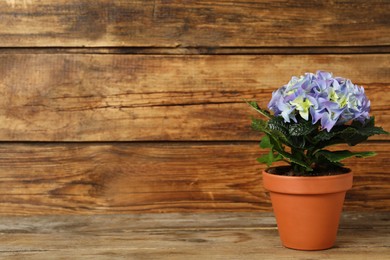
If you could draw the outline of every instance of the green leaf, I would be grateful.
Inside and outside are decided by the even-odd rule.
[[[363,123],[362,123],[359,121],[353,121],[351,125],[352,126],[356,128],[365,127],[371,127],[375,126],[375,118],[376,117],[372,116],[368,119]]]
[[[273,137],[279,144],[280,142],[280,147],[283,144],[290,146],[292,146],[292,145],[287,136],[286,136],[282,133],[276,130],[269,130],[268,135]]]
[[[278,154],[275,155],[272,150],[267,154],[265,154],[258,158],[257,157],[257,161],[261,163],[265,163],[268,167],[272,165],[273,162],[279,161],[283,159],[283,157]]]
[[[260,132],[265,133],[270,136],[273,136],[279,142],[290,145],[285,135],[279,131],[270,129],[269,126],[268,122],[264,120],[255,118],[252,118],[252,123],[251,125],[252,129]]]
[[[327,159],[326,157],[322,156],[318,156],[316,159],[316,165],[319,166],[319,165],[323,167],[324,168],[335,168],[345,166],[340,162],[333,162]]]
[[[307,135],[314,131],[316,128],[317,130],[317,126],[312,124],[311,121],[310,121],[302,120],[304,121],[299,121],[301,122],[291,124],[288,129],[290,135],[293,136],[302,136]]]
[[[282,117],[279,116],[271,118],[268,122],[268,128],[272,130],[277,131],[281,133],[285,136],[288,136],[289,133],[288,128],[289,127],[287,123],[285,123],[283,117]]]
[[[268,135],[266,135],[261,139],[260,146],[260,147],[265,149],[266,148],[271,148],[273,147],[270,141],[270,139]]]
[[[325,141],[329,140],[336,135],[336,132],[328,132],[325,130],[320,131],[316,136],[314,136],[313,140],[316,144],[317,143],[321,141]]]
[[[377,134],[384,134],[388,133],[385,131],[380,127],[366,126],[366,127],[357,128],[351,127],[349,127],[338,133],[336,133],[335,137],[338,137],[350,145],[353,146],[366,140],[371,136]]]
[[[283,117],[277,117],[273,118],[268,121],[269,135],[273,136],[275,139],[282,143],[291,147],[301,148],[305,145],[301,138],[296,139],[296,136],[291,136],[289,132],[289,123],[284,122],[284,121]]]
[[[264,132],[264,133],[268,132],[267,122],[261,119],[252,118],[252,122],[251,125],[252,129],[260,132]]]
[[[381,134],[385,134],[389,135],[389,133],[382,129],[384,128],[380,127],[373,127],[369,126],[371,127],[366,127],[358,129],[357,129],[360,134],[368,137],[374,135]]]
[[[256,102],[252,101],[248,101],[244,100],[247,104],[259,113],[264,116],[268,118],[271,118],[271,114],[269,113],[270,112],[264,109],[261,109]]]
[[[365,124],[355,121],[349,126],[337,126],[333,128],[331,132],[328,132],[324,130],[319,132],[313,139],[314,143],[318,143],[320,147],[324,147],[332,144],[341,143],[346,143],[353,146],[366,140],[372,135],[381,134],[390,134],[384,130],[380,127],[374,127],[375,121],[375,117],[371,117]]]
[[[292,154],[289,153],[285,151],[281,145],[271,136],[270,139],[270,141],[273,146],[273,148],[272,149],[276,151],[278,153],[284,158],[285,158],[291,162],[299,165],[303,167],[308,171],[312,171],[313,170],[309,165]]]
[[[313,148],[313,145],[307,142],[305,136],[289,136],[289,138],[288,139],[291,144],[292,147],[295,148],[302,149],[306,149]]]
[[[367,135],[363,135],[356,129],[352,127],[349,127],[344,130],[335,136],[341,138],[344,142],[351,146],[353,146],[357,144],[367,140],[368,138],[368,136]]]
[[[298,164],[299,165],[303,167],[308,171],[312,171],[314,170],[310,167],[311,166],[305,163],[305,162],[298,159],[291,154],[285,151],[277,151],[280,155],[287,159],[292,163]]]
[[[333,151],[325,150],[321,150],[316,153],[316,155],[317,157],[322,156],[331,162],[338,162],[345,159],[352,157],[358,157],[360,158],[374,156],[377,154],[374,152],[353,152],[346,150]]]

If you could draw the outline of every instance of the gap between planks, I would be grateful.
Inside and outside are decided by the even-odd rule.
[[[241,46],[233,47],[205,46],[203,47],[121,47],[110,46],[102,47],[65,47],[61,46],[41,47],[0,47],[0,54],[103,54],[118,54],[122,55],[126,54],[159,55],[157,54],[166,55],[264,55],[278,55],[291,54],[296,55],[303,54],[301,55],[334,54],[386,54],[390,53],[390,46],[384,45],[386,46],[369,46],[337,47],[333,46],[317,47],[239,47]]]

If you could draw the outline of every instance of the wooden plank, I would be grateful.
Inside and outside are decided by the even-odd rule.
[[[263,165],[258,164],[254,159],[262,153],[255,142],[235,143],[124,143],[102,144],[81,143],[55,144],[32,143],[28,144],[0,144],[0,215],[7,215],[124,213],[145,212],[164,212],[271,211],[269,199],[263,188],[260,173]],[[390,205],[389,186],[390,149],[388,143],[367,143],[353,149],[357,151],[373,150],[378,152],[378,156],[365,159],[352,159],[347,162],[355,172],[354,187],[348,194],[345,206],[345,210],[364,211],[381,211],[388,210]]]
[[[234,1],[180,1],[176,0],[166,1],[109,1],[67,0],[53,1],[49,0],[33,1],[11,0],[0,2],[0,11],[2,19],[0,26],[0,46],[115,46],[153,46],[167,47],[190,46],[225,46],[229,47],[284,46],[378,46],[390,44],[390,3],[385,0],[311,1],[298,1],[288,2],[279,0],[267,1],[263,0],[251,1],[240,0]]]
[[[335,46],[330,46],[326,47],[249,47],[178,47],[174,48],[166,47],[87,47],[49,47],[6,47],[0,48],[0,54],[123,54],[139,54],[172,55],[241,55],[258,55],[265,54],[274,55],[281,54],[281,55],[290,54],[300,55],[309,54],[386,54],[390,53],[390,46],[345,46],[341,47]]]
[[[328,70],[353,80],[356,84],[364,85],[372,103],[372,114],[377,117],[378,124],[390,130],[390,96],[385,93],[390,87],[390,54],[334,55],[216,55],[210,56],[152,55],[36,54],[0,54],[0,72],[3,76],[0,80],[0,141],[118,141],[151,140],[258,140],[258,135],[250,130],[250,115],[256,114],[244,104],[243,99],[258,100],[262,106],[266,106],[272,91],[288,82],[292,75],[299,75],[308,71],[314,72],[318,69]],[[379,137],[385,139],[390,137]]]
[[[11,259],[27,258],[32,259],[60,259],[71,258],[96,259],[130,258],[141,259],[282,259],[365,259],[373,257],[377,259],[385,259],[390,252],[389,212],[372,214],[352,213],[342,215],[339,233],[335,247],[329,250],[309,252],[284,249],[280,244],[274,217],[268,213],[177,214],[159,214],[75,216],[5,217],[1,217],[0,232],[2,236],[2,242],[0,246],[0,257]]]

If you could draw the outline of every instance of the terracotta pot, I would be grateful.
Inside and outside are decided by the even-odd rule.
[[[352,187],[352,182],[353,176],[351,172],[338,175],[313,177],[300,177],[282,176],[268,173],[263,170],[263,183],[265,188],[269,191],[278,227],[280,237],[284,246],[288,248],[303,250],[319,250],[331,248],[335,243],[339,220],[343,205],[346,191]]]

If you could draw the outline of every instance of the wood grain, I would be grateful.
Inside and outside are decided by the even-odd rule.
[[[0,232],[2,236],[2,242],[0,246],[0,257],[8,259],[19,259],[23,258],[34,259],[67,259],[71,258],[94,259],[210,259],[315,259],[365,259],[375,257],[375,259],[385,259],[390,253],[389,242],[389,213],[346,213],[342,215],[336,246],[329,250],[309,252],[284,249],[280,244],[274,217],[268,213],[230,213],[208,214],[162,214],[71,216],[9,217],[1,217]]]
[[[243,234],[240,229],[252,226],[216,230],[204,229],[200,232],[173,225],[167,230],[142,224],[146,217],[129,221],[142,226],[136,233],[124,227],[119,216],[117,226],[107,233],[94,232],[98,224],[90,226],[81,218],[60,223],[41,215],[92,215],[98,214],[133,213],[271,211],[270,201],[261,184],[261,166],[255,160],[262,152],[258,148],[259,135],[249,128],[251,115],[256,115],[242,100],[256,100],[265,108],[273,90],[288,82],[291,76],[322,69],[349,78],[355,83],[364,86],[372,104],[372,115],[376,116],[378,125],[390,130],[390,14],[390,2],[385,0],[297,1],[272,0],[200,1],[157,0],[153,1],[21,0],[7,0],[0,3],[0,215],[40,215],[35,221],[41,223],[32,228],[28,221],[7,230],[1,225],[8,220],[2,216],[0,223],[0,234],[8,234],[0,247],[0,256],[8,259],[33,258],[111,258],[125,255],[140,259],[169,254],[170,259],[217,255],[227,259],[243,255],[258,259],[272,255],[280,259],[288,259],[292,255],[274,251],[276,241],[270,237],[275,231],[275,226],[260,226],[261,234],[252,229]],[[375,136],[372,141],[354,149],[358,151],[375,150],[380,155],[369,159],[347,161],[355,173],[353,189],[347,194],[345,209],[349,211],[388,211],[390,203],[388,170],[390,166],[390,137]],[[355,258],[373,256],[377,259],[390,252],[386,242],[387,229],[374,232],[367,226],[357,232],[347,229],[345,243],[355,245],[340,248],[332,259],[350,259],[351,253],[357,253],[356,237],[368,238]],[[328,258],[329,254],[309,255],[311,259]],[[199,242],[205,245],[208,251],[199,250]],[[296,253],[297,259],[309,256]],[[149,238],[138,238],[140,232]],[[228,243],[240,245],[239,250]],[[85,230],[76,229],[86,224]]]
[[[44,0],[39,1],[9,0],[0,2],[0,10],[2,21],[0,25],[0,46],[22,46],[26,47],[37,46],[144,46],[148,47],[209,46],[245,47],[268,46],[382,46],[390,44],[390,4],[387,0],[309,1],[298,1],[288,2],[280,0],[267,1],[263,0],[251,1],[240,0],[234,1],[180,1],[176,0],[164,1],[113,1],[101,0],[96,1],[80,0],[62,0],[58,1]]]
[[[121,143],[103,144],[81,143],[55,144],[34,143],[28,144],[1,144],[0,149],[0,215],[68,214],[97,214],[153,212],[206,212],[271,211],[271,206],[268,197],[262,186],[261,173],[262,165],[258,164],[254,159],[262,153],[255,142],[235,143],[201,143],[197,142],[185,143]],[[390,157],[388,144],[367,143],[353,149],[357,151],[373,150],[378,152],[378,156],[365,159],[352,159],[347,162],[354,170],[354,188],[348,193],[345,205],[345,210],[364,211],[381,211],[388,210],[390,205],[389,178]]]
[[[87,47],[31,47],[33,48],[25,47],[4,47],[0,48],[0,54],[123,54],[129,54],[180,55],[260,55],[264,54],[271,55],[280,55],[293,54],[297,55],[314,54],[386,54],[390,53],[390,46],[344,46],[340,47],[336,46],[330,46],[326,47],[249,47],[251,48],[243,47],[177,47],[173,48],[167,47]]]
[[[264,108],[268,102],[272,91],[288,82],[292,75],[300,75],[308,71],[314,72],[319,69],[331,71],[335,74],[349,78],[355,83],[364,86],[372,104],[372,114],[376,116],[378,124],[390,130],[390,95],[385,94],[390,88],[390,54],[332,55],[194,55],[122,55],[66,54],[0,54],[0,96],[0,140],[7,141],[127,141],[192,140],[258,140],[258,135],[250,130],[250,115],[256,115],[242,100],[257,100]],[[390,140],[389,137],[373,137],[377,140],[382,139]]]

